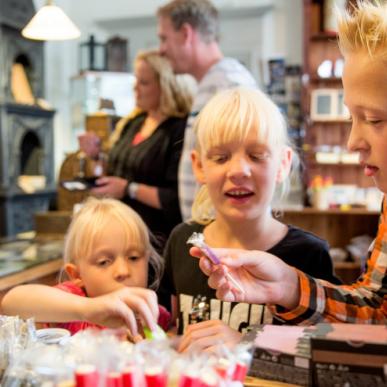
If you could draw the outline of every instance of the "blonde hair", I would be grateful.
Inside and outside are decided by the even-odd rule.
[[[169,61],[165,57],[161,56],[157,50],[139,51],[134,62],[137,63],[141,61],[146,62],[152,69],[155,73],[160,85],[161,92],[160,99],[160,112],[169,118],[169,116],[184,117],[189,113],[192,105],[194,91],[193,88],[194,82],[188,75],[175,75]]]
[[[257,131],[257,142],[277,149],[292,145],[288,136],[286,121],[278,108],[262,91],[241,87],[221,92],[216,95],[207,103],[198,116],[194,124],[194,128],[197,142],[196,147],[200,155],[205,154],[209,148],[233,141],[242,142],[252,130]],[[206,185],[202,185],[195,198],[192,208],[192,217],[194,221],[203,224],[209,224],[215,217],[213,204],[209,196]],[[284,179],[282,192],[283,196],[288,189],[289,179]]]
[[[154,280],[150,287],[155,288],[159,285],[163,269],[163,261],[152,246],[150,238],[150,234],[147,227],[139,215],[127,205],[117,200],[108,198],[98,199],[90,196],[84,203],[79,211],[74,215],[66,235],[64,246],[64,263],[75,263],[85,257],[90,255],[94,248],[95,242],[108,227],[112,219],[120,223],[125,233],[125,243],[129,244],[135,248],[143,255],[147,256],[150,264],[154,271]]]
[[[383,60],[387,60],[387,3],[384,1],[361,1],[344,12],[337,11],[339,44],[341,50],[344,56],[348,53],[357,52],[365,49],[371,57],[379,58]]]
[[[196,88],[196,81],[190,76],[185,74],[181,75],[175,75],[169,61],[166,58],[161,56],[156,49],[139,51],[134,62],[137,63],[144,60],[152,69],[155,73],[161,89],[160,102],[160,112],[166,116],[183,117],[189,114],[191,109]],[[120,137],[123,130],[130,121],[143,112],[140,108],[135,107],[133,111],[126,116],[119,120],[114,131],[110,136],[108,142],[108,149],[111,149]]]

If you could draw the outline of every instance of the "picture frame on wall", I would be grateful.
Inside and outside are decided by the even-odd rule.
[[[107,41],[106,46],[106,63],[107,71],[120,72],[128,72],[128,41],[126,38],[122,38],[118,36],[114,36]]]
[[[318,89],[312,90],[311,95],[311,119],[315,121],[332,121],[347,120],[349,117],[348,109],[346,107],[344,103],[344,98],[343,89],[334,89],[324,88],[322,89]]]
[[[349,111],[348,109],[344,103],[344,91],[343,89],[339,89],[337,92],[337,111],[338,119],[348,120],[350,117]]]

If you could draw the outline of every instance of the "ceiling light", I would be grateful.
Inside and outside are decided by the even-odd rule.
[[[62,9],[54,5],[52,1],[49,0],[33,17],[21,32],[25,38],[37,40],[64,40],[75,39],[80,36],[80,31],[62,10]]]

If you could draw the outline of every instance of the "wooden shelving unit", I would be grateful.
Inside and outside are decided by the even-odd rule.
[[[337,38],[337,34],[335,33],[320,32],[322,33],[313,34],[310,36],[310,40],[315,41],[327,41],[336,40]]]
[[[293,210],[286,210],[280,218],[281,221],[300,227],[317,235],[322,238],[327,240],[331,247],[345,247],[350,241],[352,237],[367,234],[372,236],[376,235],[379,213],[375,211],[370,211],[363,209],[352,209],[347,211],[343,211],[338,209],[320,210],[312,208],[305,208],[301,211]]]
[[[364,176],[363,168],[358,164],[338,162],[332,163],[322,163],[316,161],[316,153],[324,149],[333,149],[337,147],[344,151],[346,147],[351,125],[350,120],[338,119],[324,120],[311,118],[311,97],[314,90],[321,89],[342,89],[342,80],[336,76],[333,70],[337,60],[342,59],[337,40],[337,33],[327,30],[324,18],[324,10],[326,10],[326,0],[303,0],[303,12],[304,28],[303,41],[302,110],[305,133],[303,144],[303,160],[305,167],[304,179],[305,191],[314,176],[319,175],[332,178],[335,184],[350,184],[362,188],[373,186],[372,180]],[[345,248],[353,237],[366,234],[372,236],[376,235],[379,213],[358,208],[347,211],[342,211],[338,209],[321,210],[306,207],[301,211],[284,211],[281,221],[295,225],[312,232],[328,241],[331,247]],[[347,283],[356,279],[360,272],[360,264],[356,262],[343,262],[335,265],[338,275]],[[332,74],[326,78],[318,76],[318,68],[325,60],[329,60],[333,63]],[[355,2],[355,0],[348,0],[347,5]]]
[[[351,124],[348,120],[312,120],[311,115],[311,95],[313,90],[326,88],[337,89],[342,89],[342,79],[333,75],[327,78],[318,77],[317,69],[324,60],[330,60],[334,66],[337,60],[342,58],[338,45],[336,32],[324,30],[324,12],[325,0],[304,0],[304,47],[302,105],[305,131],[304,146],[304,158],[306,166],[305,185],[307,186],[314,175],[331,176],[335,184],[355,184],[359,187],[365,188],[373,185],[372,180],[364,176],[362,169],[357,164],[335,163],[317,163],[314,156],[316,149],[322,146],[338,146],[345,149]]]
[[[312,208],[305,208],[302,210],[285,210],[279,220],[285,223],[294,225],[311,232],[327,241],[331,247],[339,247],[344,248],[354,236],[362,235],[366,234],[372,236],[376,235],[379,216],[379,212],[362,209],[352,209],[347,211],[343,211],[338,209],[320,210]],[[336,275],[345,283],[351,283],[357,279],[361,271],[361,267],[359,262],[334,262]]]

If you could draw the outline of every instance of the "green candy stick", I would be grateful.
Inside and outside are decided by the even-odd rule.
[[[162,340],[167,338],[167,336],[163,329],[158,325],[156,325],[156,329],[153,331],[146,327],[143,328],[144,334],[146,339],[151,340]]]

